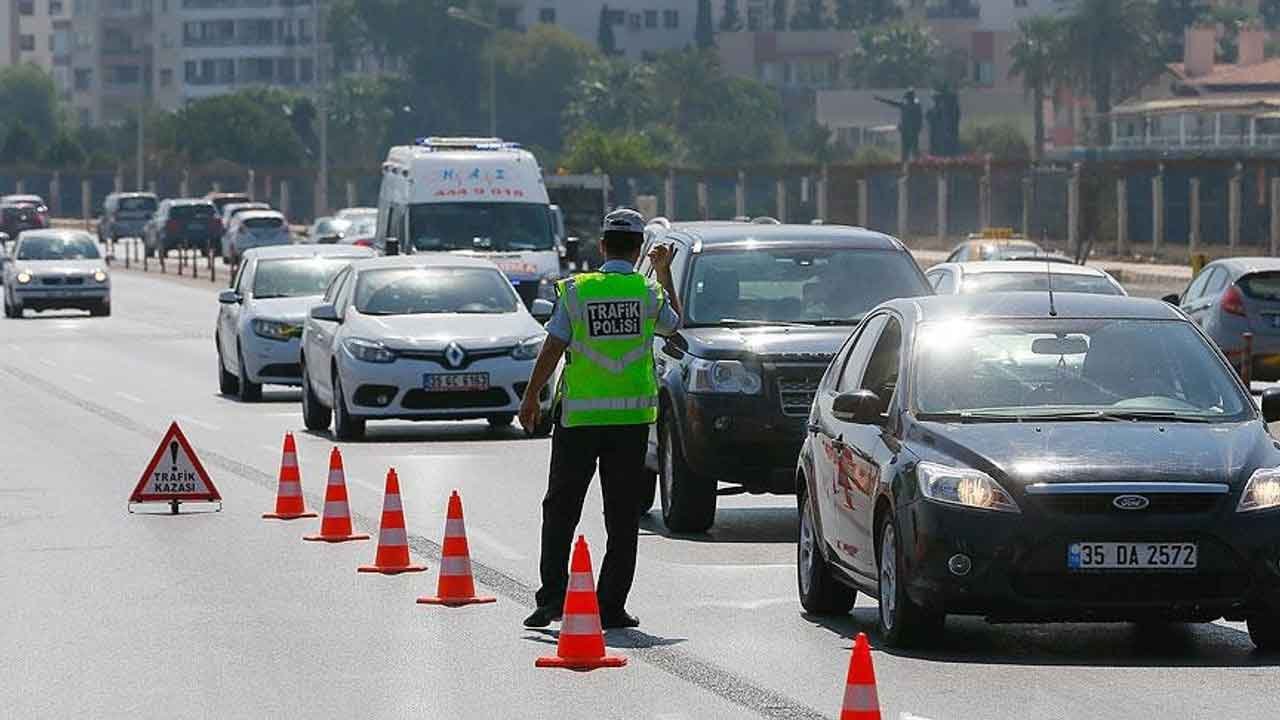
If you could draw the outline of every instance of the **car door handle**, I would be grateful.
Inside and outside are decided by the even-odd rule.
[[[807,424],[807,431],[812,434],[819,434],[823,432],[821,425],[812,422]]]

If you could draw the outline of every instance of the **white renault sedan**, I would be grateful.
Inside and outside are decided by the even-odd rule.
[[[27,230],[20,235],[12,254],[4,264],[4,311],[7,318],[22,318],[24,310],[82,309],[94,316],[109,316],[111,312],[111,290],[109,274],[94,237],[84,231],[66,230]]]
[[[553,306],[543,299],[527,310],[505,275],[489,260],[438,253],[387,257],[359,261],[342,271],[326,291],[323,303],[312,308],[303,333],[302,351],[303,413],[307,429],[327,429],[333,419],[335,436],[346,441],[363,437],[367,420],[446,420],[485,419],[496,428],[512,424],[534,362],[546,335],[539,321],[549,317]],[[551,393],[544,391],[542,402],[549,411]],[[549,433],[550,423],[537,430]]]
[[[298,362],[303,324],[310,308],[321,301],[325,289],[336,274],[355,260],[372,257],[372,250],[348,246],[319,246],[307,245],[256,248],[246,251],[231,288],[222,292],[215,334],[219,363],[219,389],[224,394],[238,394],[241,400],[251,402],[260,399],[263,384],[300,385],[300,368]]]

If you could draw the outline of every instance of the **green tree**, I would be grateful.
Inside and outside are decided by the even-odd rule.
[[[835,8],[836,12],[836,27],[843,30],[854,30],[868,26],[880,24],[895,19],[899,16],[899,9],[894,0],[836,0]]]
[[[1280,27],[1280,0],[1260,0],[1259,7],[1259,12],[1264,22],[1265,26],[1268,30],[1274,30]]]
[[[537,24],[524,34],[503,34],[498,44],[499,91],[502,101],[499,106],[500,124],[504,133],[521,142],[554,150],[562,146],[561,116],[564,108],[572,103],[576,86],[599,56],[593,47],[556,25]],[[635,98],[620,98],[629,101]]]
[[[788,30],[787,0],[774,0],[772,7],[773,12],[772,23],[772,30],[779,32]]]
[[[607,172],[622,169],[645,169],[657,167],[660,160],[648,138],[643,133],[607,131],[594,128],[584,128],[569,138],[560,165],[568,171],[578,173]]]
[[[43,157],[44,164],[56,168],[71,169],[83,167],[86,160],[86,155],[84,150],[73,135],[68,130],[63,129],[58,131],[53,140],[45,150]]]
[[[52,79],[44,70],[33,64],[23,64],[0,68],[0,134],[21,124],[28,129],[38,129],[44,132],[51,132],[60,122],[57,92]]]
[[[37,137],[25,123],[18,122],[11,125],[5,135],[4,141],[0,148],[0,164],[9,165],[21,164],[34,162],[41,155]]]
[[[741,30],[743,26],[743,20],[739,7],[738,0],[724,0],[723,10],[719,24],[719,30],[722,32],[735,32]]]
[[[1154,12],[1160,38],[1162,57],[1168,62],[1182,61],[1185,42],[1185,29],[1195,24],[1203,15],[1208,8],[1203,0],[1156,0]]]
[[[1218,42],[1215,54],[1215,61],[1228,64],[1237,62],[1239,46],[1239,32],[1247,24],[1253,21],[1255,17],[1248,11],[1241,8],[1223,6],[1210,9],[1207,13],[1208,20],[1222,27],[1223,33]]]
[[[1132,93],[1148,82],[1160,67],[1158,35],[1151,3],[1147,0],[1079,0],[1073,11],[1063,17],[1063,41],[1058,64],[1066,71],[1074,87],[1092,96],[1096,117],[1105,118],[1111,111],[1114,98]],[[1110,143],[1110,122],[1097,121],[1094,130],[1097,144],[1105,146]]]
[[[741,78],[720,76],[710,92],[688,114],[686,136],[691,161],[706,166],[730,167],[747,162],[759,163],[769,162],[777,158],[784,142],[781,102],[777,92],[755,81]]]
[[[928,84],[936,65],[939,44],[928,30],[916,25],[898,22],[883,26],[868,28],[859,33],[859,41],[849,56],[848,71],[850,80],[858,87],[875,89],[921,86]]]
[[[659,99],[665,96],[657,92],[655,63],[634,63],[623,60],[597,57],[590,64],[583,76],[577,80],[563,114],[563,125],[569,133],[590,127],[607,130],[636,131],[651,124],[665,121],[669,116],[662,114]]]
[[[602,7],[598,23],[597,38],[597,46],[600,52],[607,56],[611,57],[618,54],[616,41],[611,20],[611,12],[607,4]]]
[[[1063,54],[1060,45],[1061,33],[1058,21],[1050,16],[1033,16],[1019,21],[1019,37],[1010,49],[1010,78],[1021,78],[1024,90],[1032,99],[1034,123],[1033,158],[1037,163],[1041,160],[1045,139],[1044,100],[1061,78],[1057,59]]]
[[[707,49],[715,47],[711,0],[698,0],[696,14],[694,38],[696,46],[701,49]]]
[[[1030,149],[1022,132],[1017,126],[1009,122],[994,122],[985,124],[968,126],[961,132],[961,144],[968,153],[983,155],[990,155],[997,160],[1027,160],[1030,156]]]
[[[821,30],[830,28],[833,23],[827,9],[826,0],[797,0],[797,7],[791,19],[790,26],[792,30]]]
[[[278,89],[252,89],[194,101],[178,111],[175,118],[176,136],[176,149],[192,162],[197,164],[220,160],[246,165],[294,166],[301,164],[308,153],[285,112],[297,98]]]

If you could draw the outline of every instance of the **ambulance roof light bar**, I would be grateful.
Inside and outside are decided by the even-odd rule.
[[[504,141],[500,138],[446,137],[429,136],[417,138],[415,144],[420,147],[435,151],[454,150],[480,150],[484,151],[513,150],[522,147],[517,143]]]

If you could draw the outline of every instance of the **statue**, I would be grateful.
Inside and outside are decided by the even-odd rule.
[[[957,94],[950,86],[944,86],[933,91],[932,106],[927,114],[930,143],[929,149],[931,155],[941,157],[951,157],[960,154],[961,150],[959,137],[960,111]]]
[[[920,101],[916,98],[914,89],[908,89],[900,102],[878,96],[874,98],[880,102],[895,107],[899,110],[900,118],[898,128],[901,140],[901,162],[905,164],[919,155],[919,136],[923,123],[923,112]]]

